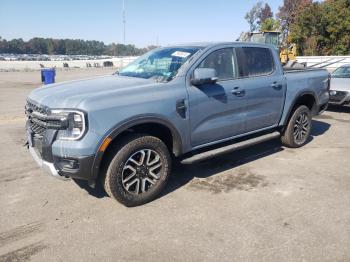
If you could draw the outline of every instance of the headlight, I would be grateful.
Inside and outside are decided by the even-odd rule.
[[[60,140],[78,140],[82,137],[84,136],[86,129],[86,124],[85,115],[83,112],[74,110],[51,110],[51,116],[57,116],[65,118],[67,120],[65,128],[58,131],[56,139]]]

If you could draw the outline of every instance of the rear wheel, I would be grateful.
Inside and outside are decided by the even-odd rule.
[[[104,187],[108,195],[114,198],[126,206],[137,206],[151,201],[157,197],[166,184],[170,173],[171,159],[169,152],[165,144],[158,138],[150,136],[138,134],[134,134],[127,137],[123,138],[123,142],[112,151],[111,160],[106,172],[104,182]]]
[[[283,133],[281,138],[283,145],[293,148],[297,148],[305,145],[310,135],[312,123],[311,113],[309,108],[305,105],[301,105],[294,110],[293,114],[290,119],[286,128]]]

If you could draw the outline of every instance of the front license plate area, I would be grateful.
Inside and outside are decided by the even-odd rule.
[[[28,144],[30,147],[34,147],[33,138],[33,133],[28,131],[27,132],[27,138]]]
[[[38,152],[41,157],[42,155],[42,139],[38,138],[34,136],[33,139],[33,146],[37,152]]]

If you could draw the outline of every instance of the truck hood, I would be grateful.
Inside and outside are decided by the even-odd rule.
[[[58,83],[40,87],[32,91],[28,97],[31,100],[39,104],[52,108],[77,108],[80,102],[81,102],[85,99],[96,97],[100,94],[107,94],[111,92],[115,93],[127,89],[149,85],[154,85],[155,83],[153,80],[138,78],[113,75],[99,77],[88,79],[78,80]]]
[[[339,91],[343,91],[350,92],[350,78],[332,78],[331,81],[331,90]]]

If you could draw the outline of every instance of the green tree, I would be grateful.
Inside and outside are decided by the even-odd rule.
[[[33,38],[26,42],[21,39],[13,39],[9,41],[5,39],[0,38],[0,53],[15,53],[20,54],[24,53],[37,54],[48,54],[77,55],[101,55],[103,54],[117,56],[133,56],[142,54],[154,48],[153,46],[145,48],[138,48],[133,45],[114,44],[106,45],[102,42],[93,40],[91,41],[87,41],[79,39],[63,39],[41,38]]]
[[[324,20],[324,31],[320,34],[325,33],[327,38],[325,40],[326,47],[323,53],[327,54],[344,55],[350,55],[350,0],[333,0],[332,1],[328,1],[322,4],[323,8]]]
[[[246,19],[250,27],[250,31],[253,32],[258,30],[259,29],[259,25],[258,23],[260,15],[261,17],[261,12],[263,3],[262,2],[258,2],[258,3],[254,5],[250,11],[245,15],[245,19]]]
[[[261,31],[279,31],[280,29],[280,24],[279,20],[272,18],[268,18],[264,20],[261,25]]]
[[[270,6],[266,3],[261,2],[257,2],[252,8],[246,15],[245,18],[249,24],[250,26],[250,32],[261,31],[274,30],[278,28],[279,26],[278,22],[273,18],[274,16]]]
[[[11,53],[16,53],[21,54],[25,53],[25,47],[23,39],[19,38],[20,39],[12,39],[12,40],[8,42],[9,48],[11,51]]]
[[[293,23],[290,27],[291,32],[290,37],[291,41],[297,43],[299,55],[350,55],[350,0],[329,0],[324,2],[315,2],[301,10]]]
[[[261,9],[258,15],[258,19],[259,19],[258,23],[260,26],[268,19],[272,19],[274,15],[272,11],[270,6],[266,3],[265,2],[265,6],[262,8]]]
[[[279,7],[279,11],[277,14],[277,16],[280,21],[283,34],[284,38],[282,41],[287,42],[288,37],[291,25],[294,24],[299,12],[312,3],[312,0],[283,0],[283,5]]]

